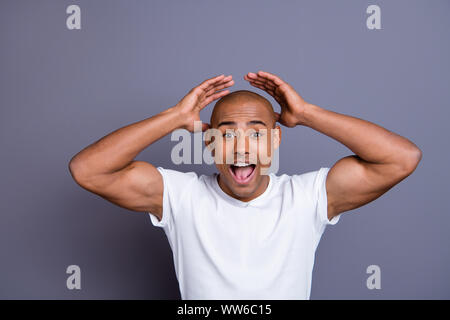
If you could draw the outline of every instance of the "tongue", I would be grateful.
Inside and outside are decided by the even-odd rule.
[[[248,177],[252,172],[253,171],[253,167],[251,166],[247,166],[245,167],[235,167],[234,172],[236,176],[240,179],[244,179]]]

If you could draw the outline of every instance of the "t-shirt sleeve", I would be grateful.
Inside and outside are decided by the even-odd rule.
[[[323,167],[318,170],[309,172],[299,175],[295,175],[296,181],[299,181],[303,192],[305,192],[312,203],[312,213],[313,215],[312,220],[320,234],[322,233],[327,225],[335,225],[339,221],[340,215],[336,216],[329,220],[327,210],[328,204],[326,188],[326,179],[330,168]]]
[[[317,205],[316,209],[316,213],[319,225],[334,225],[340,220],[340,215],[335,216],[330,221],[328,218],[328,211],[327,213],[328,204],[326,186],[326,179],[330,168],[322,167],[316,173],[314,181],[313,190],[314,194],[313,195],[313,200]]]
[[[175,225],[178,213],[179,214],[180,203],[183,199],[193,187],[193,184],[197,181],[198,177],[195,172],[188,172],[186,173],[174,170],[157,167],[158,170],[162,176],[163,182],[163,202],[162,219],[160,220],[152,213],[148,211],[153,226],[162,228],[170,231]]]

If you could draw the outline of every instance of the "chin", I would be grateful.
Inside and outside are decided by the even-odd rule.
[[[248,175],[242,176],[237,176],[235,173],[236,166],[232,165],[226,165],[222,166],[219,170],[220,174],[224,181],[227,186],[234,195],[238,197],[243,198],[251,197],[255,192],[261,180],[260,169],[259,165],[252,164],[247,167],[250,168],[251,166],[251,170],[249,169]]]

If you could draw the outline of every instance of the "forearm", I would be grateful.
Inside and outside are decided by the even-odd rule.
[[[301,124],[307,126],[328,136],[340,142],[346,146],[361,158],[369,162],[379,164],[386,164],[388,163],[408,166],[411,163],[415,163],[417,159],[421,157],[421,152],[419,148],[409,140],[388,130],[380,126],[365,120],[327,110],[313,104],[309,104],[305,109]]]
[[[174,130],[182,127],[183,120],[179,112],[172,107],[154,116],[118,129],[85,148],[73,157],[70,163],[71,172],[77,171],[82,175],[93,175],[111,173],[121,169],[128,165],[145,148]]]

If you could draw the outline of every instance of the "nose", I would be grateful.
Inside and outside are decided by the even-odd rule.
[[[240,130],[241,131],[237,132],[235,142],[235,147],[236,153],[238,156],[242,156],[245,157],[245,155],[249,153],[248,150],[249,149],[248,144],[248,137]]]

